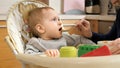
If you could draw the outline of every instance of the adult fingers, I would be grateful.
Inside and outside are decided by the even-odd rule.
[[[120,52],[120,43],[112,42],[109,47],[110,47],[111,52],[112,54],[116,54]]]
[[[83,30],[84,30],[88,29],[90,25],[88,21],[83,19],[79,21],[78,20],[77,25],[78,29]]]

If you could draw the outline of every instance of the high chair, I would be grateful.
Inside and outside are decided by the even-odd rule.
[[[6,41],[12,50],[17,59],[22,63],[23,67],[24,68],[119,68],[120,66],[120,55],[105,56],[93,57],[84,57],[68,58],[62,58],[58,57],[54,58],[50,57],[46,57],[42,55],[36,55],[24,54],[24,50],[25,46],[26,43],[29,39],[31,35],[30,34],[27,30],[27,26],[25,24],[26,13],[34,8],[43,7],[47,6],[47,5],[38,1],[28,0],[24,0],[26,1],[21,1],[11,7],[10,12],[9,10],[9,14],[7,18],[7,26],[8,36],[5,37]]]

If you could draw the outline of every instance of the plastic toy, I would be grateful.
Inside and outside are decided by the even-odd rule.
[[[77,57],[77,49],[75,47],[71,46],[64,46],[66,47],[61,47],[60,52],[60,57]]]
[[[85,44],[83,45],[78,47],[78,57],[83,55],[84,54],[85,54],[94,50],[95,49],[99,48],[100,46],[89,44]]]
[[[102,46],[101,47],[94,50],[83,55],[80,57],[84,57],[97,56],[104,56],[111,55],[111,53],[109,49],[106,45]]]

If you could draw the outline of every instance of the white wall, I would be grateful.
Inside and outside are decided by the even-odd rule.
[[[19,0],[3,0],[1,1],[0,2],[0,14],[4,14],[8,13],[8,9],[17,1]]]
[[[8,13],[9,8],[16,2],[20,0],[0,0],[0,20],[2,20],[6,18],[6,16]]]
[[[53,8],[59,13],[61,13],[61,0],[49,0],[49,6]]]
[[[6,20],[6,17],[8,13],[8,11],[12,5],[16,3],[17,1],[21,1],[19,0],[0,0],[0,20]],[[53,7],[58,13],[61,13],[61,0],[49,0],[49,6]]]

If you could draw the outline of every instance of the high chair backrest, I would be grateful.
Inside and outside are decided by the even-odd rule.
[[[25,23],[25,19],[27,18],[27,13],[31,10],[35,8],[38,8],[47,6],[47,5],[39,1],[33,0],[25,0],[21,1],[17,3],[10,8],[9,14],[7,18],[7,28],[10,39],[11,43],[12,41],[13,46],[16,50],[18,53],[24,53],[24,49],[26,41],[29,39],[30,35],[28,31],[27,32],[27,27]]]

